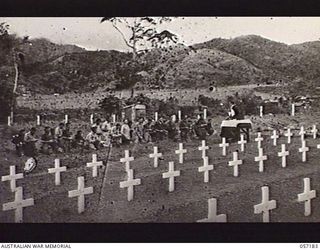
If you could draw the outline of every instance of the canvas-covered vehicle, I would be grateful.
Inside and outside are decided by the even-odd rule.
[[[222,121],[221,126],[221,131],[220,135],[222,138],[226,138],[227,141],[239,141],[240,139],[240,135],[243,134],[245,138],[248,142],[250,139],[250,129],[252,129],[252,123],[250,119],[245,119],[239,120],[234,119],[230,120],[226,120]]]

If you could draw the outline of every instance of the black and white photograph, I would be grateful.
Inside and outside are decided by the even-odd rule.
[[[139,16],[135,17],[0,17],[0,223],[229,223],[240,222],[261,223],[320,222],[320,17],[273,17]]]

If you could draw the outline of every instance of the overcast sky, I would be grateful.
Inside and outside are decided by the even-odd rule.
[[[176,19],[170,23],[160,27],[160,30],[167,29],[179,35],[180,39],[188,45],[205,41],[215,38],[233,38],[238,36],[252,34],[259,35],[272,40],[288,44],[292,44],[318,40],[320,39],[320,17],[217,17],[186,17]],[[27,35],[31,38],[46,38],[56,43],[63,44],[75,44],[90,50],[94,50],[98,49],[103,50],[113,49],[122,51],[128,50],[120,35],[114,29],[111,24],[107,23],[100,24],[100,18],[80,18],[0,18],[0,22],[6,21],[10,26],[11,33],[15,33],[21,36]]]

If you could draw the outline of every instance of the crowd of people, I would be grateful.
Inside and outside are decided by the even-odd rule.
[[[56,128],[44,127],[41,136],[36,136],[38,128],[32,127],[29,131],[21,130],[13,136],[12,141],[15,145],[17,154],[20,156],[24,155],[33,157],[40,152],[46,154],[68,152],[75,149],[81,149],[98,150],[103,147],[118,146],[133,143],[150,143],[168,139],[175,141],[186,141],[192,138],[197,138],[203,141],[208,136],[214,133],[210,118],[209,120],[204,120],[201,114],[197,119],[193,119],[187,116],[183,117],[179,122],[169,118],[160,117],[157,121],[141,117],[136,122],[132,122],[126,119],[122,122],[112,122],[108,119],[103,120],[99,118],[95,119],[95,124],[91,125],[90,132],[84,137],[82,130],[74,131],[70,131],[71,123],[60,122]]]

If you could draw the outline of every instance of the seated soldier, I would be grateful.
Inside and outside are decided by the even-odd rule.
[[[189,126],[186,119],[187,119],[187,116],[185,116],[184,119],[182,119],[179,123],[180,137],[182,141],[186,141],[188,140]]]
[[[137,143],[142,142],[140,143],[144,142],[144,119],[142,118],[140,118],[136,124],[134,126],[133,130],[134,142]]]
[[[122,141],[121,129],[121,125],[118,123],[116,123],[111,129],[111,134],[112,142],[111,140],[112,145],[114,145],[118,147],[121,145]]]
[[[82,135],[82,131],[80,130],[78,130],[74,137],[72,141],[72,147],[80,147],[82,148],[84,146],[85,142],[85,140]]]
[[[96,121],[96,122],[93,126],[97,127],[96,128],[96,132],[98,136],[102,136],[103,132],[102,127],[101,120],[99,117]]]
[[[63,141],[62,136],[63,138],[64,123],[62,122],[55,128],[54,133],[54,138],[56,142],[57,148],[59,152],[63,152]]]
[[[125,118],[124,122],[121,127],[122,143],[125,144],[129,144],[131,142],[131,138],[130,131],[131,130],[128,124],[128,120],[126,119]]]
[[[205,140],[206,138],[206,133],[207,135],[206,129],[207,125],[204,119],[203,118],[202,114],[200,114],[200,116],[195,125],[195,132],[197,136],[200,140]]]
[[[25,142],[23,150],[24,150],[26,156],[33,157],[37,155],[37,151],[35,143],[39,140],[35,137],[36,129],[35,127],[32,127],[29,132],[27,132],[24,136],[24,140]]]
[[[62,139],[61,137],[62,141],[63,147],[66,152],[69,152],[71,148],[72,136],[72,134],[70,130],[70,123],[67,123],[65,126],[65,130],[64,128],[62,135]]]
[[[214,130],[212,124],[212,119],[209,119],[207,123],[206,130],[209,136],[213,134],[214,132]]]
[[[168,137],[170,139],[174,141],[176,141],[177,134],[176,123],[171,120],[169,120],[166,125],[167,125]]]
[[[23,129],[21,129],[18,134],[15,134],[12,138],[12,143],[14,143],[15,144],[16,152],[18,156],[23,156],[24,154],[23,150],[25,142],[24,141],[25,130]]]
[[[110,134],[111,130],[111,122],[109,122],[109,118],[107,118],[101,125],[101,130],[104,132],[109,132]]]
[[[91,127],[91,133],[90,131],[86,137],[86,144],[89,149],[97,150],[99,149],[101,145],[100,146],[100,141],[98,135],[96,133],[96,127]]]
[[[146,119],[144,125],[144,141],[149,142],[147,143],[151,143],[152,141],[152,136],[151,138],[152,130],[152,120],[150,119]]]
[[[56,149],[56,147],[54,139],[51,133],[51,131],[50,127],[45,127],[44,129],[44,133],[41,137],[41,151],[46,154],[48,154],[52,151],[55,151]]]

